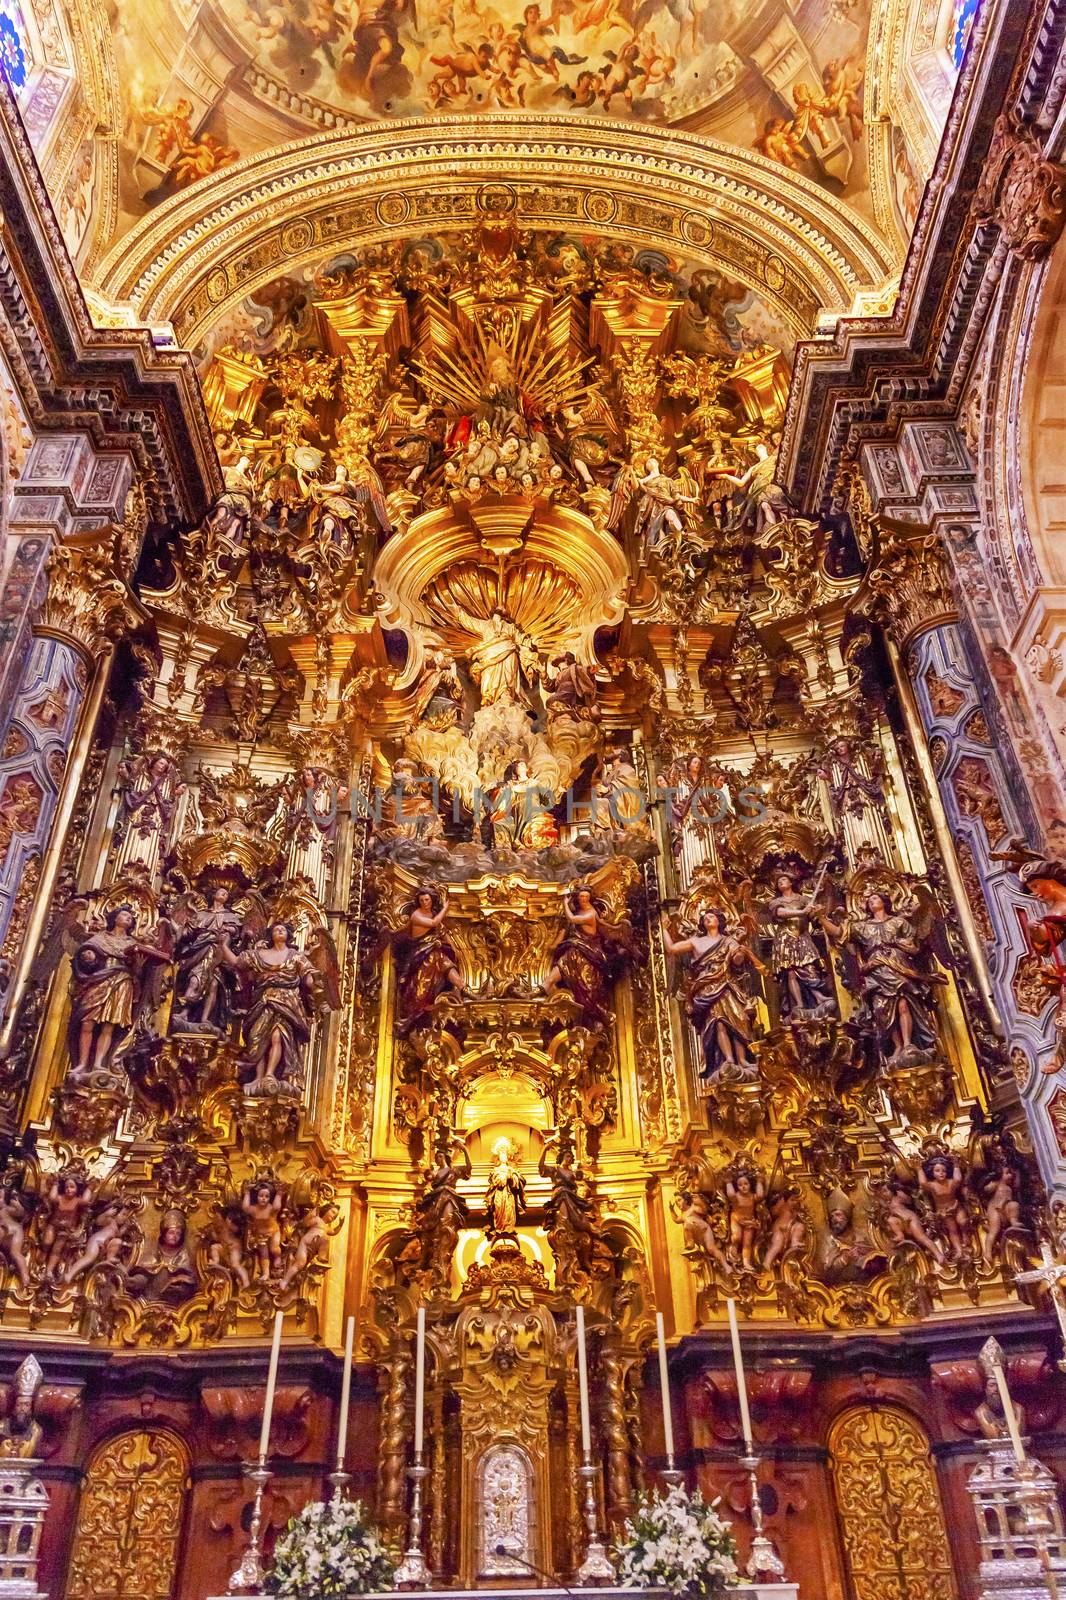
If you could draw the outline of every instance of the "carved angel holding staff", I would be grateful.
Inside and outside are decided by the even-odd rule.
[[[235,955],[225,934],[219,954],[221,962],[236,972],[252,991],[243,1026],[243,1050],[239,1065],[247,1081],[246,1095],[273,1095],[299,1087],[304,1051],[310,1039],[312,1020],[317,1013],[340,1007],[337,961],[330,934],[324,929],[315,929],[307,953],[297,949],[292,925],[277,920],[269,926],[264,936],[247,950]]]
[[[724,1071],[750,1078],[758,1068],[751,1049],[754,1035],[753,1001],[742,985],[740,974],[745,967],[765,970],[751,951],[745,929],[729,930],[723,910],[711,906],[700,912],[696,931],[676,941],[664,916],[663,923],[664,946],[670,955],[688,957],[683,993],[685,1010],[700,1038],[704,1061],[700,1077],[711,1083]]]
[[[918,893],[922,886],[911,886],[900,880],[894,903],[892,890],[885,883],[868,881],[849,894],[850,912],[838,923],[823,913],[818,918],[829,937],[851,948],[857,959],[859,985],[879,1053],[887,1066],[907,1066],[928,1058],[937,1045],[935,988],[944,986],[948,979],[931,968],[927,950],[936,908],[930,892]]]
[[[85,926],[78,917],[86,902],[77,900],[68,910],[60,930],[63,943],[71,955],[71,1011],[68,1038],[72,1083],[89,1085],[97,1074],[112,1075],[140,1032],[148,1031],[150,1015],[162,1000],[161,977],[172,955],[168,944],[136,935],[137,916],[132,904],[111,907],[95,925]],[[155,928],[155,940],[166,940],[165,924]]]

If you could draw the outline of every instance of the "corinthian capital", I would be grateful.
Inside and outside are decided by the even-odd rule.
[[[113,561],[113,539],[109,533],[88,535],[55,546],[47,562],[48,589],[35,621],[35,631],[62,639],[95,659],[109,640],[118,638],[138,624],[141,609],[123,580],[116,574]]]
[[[958,617],[942,540],[924,526],[878,517],[873,522],[875,536],[873,556],[861,589],[857,608],[883,625],[902,652],[918,635]]]

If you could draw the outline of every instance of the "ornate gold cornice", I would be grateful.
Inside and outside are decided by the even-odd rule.
[[[136,627],[145,613],[113,567],[111,538],[95,535],[55,545],[47,562],[48,590],[34,623],[35,633],[60,639],[80,650],[92,662],[101,654],[107,643]]]
[[[756,154],[701,137],[607,120],[591,125],[576,116],[500,112],[489,116],[400,121],[382,127],[314,137],[238,162],[153,209],[102,262],[97,288],[113,300],[129,300],[143,319],[172,322],[181,343],[190,345],[233,304],[273,277],[356,244],[469,226],[488,205],[513,207],[522,226],[590,228],[609,236],[634,238],[725,270],[765,296],[801,335],[812,333],[819,310],[850,307],[858,290],[879,285],[896,269],[891,250],[867,224],[817,184]]]
[[[876,516],[873,520],[874,549],[870,566],[857,597],[856,610],[882,623],[902,653],[915,638],[935,627],[956,620],[958,613],[941,538],[923,525]]]

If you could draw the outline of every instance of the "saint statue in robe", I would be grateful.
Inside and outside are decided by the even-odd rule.
[[[475,641],[466,652],[470,673],[479,690],[483,706],[510,703],[528,706],[531,698],[529,681],[539,676],[539,662],[536,648],[531,640],[501,607],[495,607],[487,620],[477,618],[456,606],[457,616],[463,628],[474,636]]]

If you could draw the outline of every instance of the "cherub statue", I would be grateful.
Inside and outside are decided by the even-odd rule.
[[[340,1005],[339,977],[333,940],[325,929],[313,929],[306,953],[296,947],[293,926],[277,920],[251,949],[234,955],[225,933],[220,950],[220,960],[237,973],[252,991],[242,1027],[243,1050],[238,1066],[246,1081],[245,1093],[251,1096],[298,1092],[302,1074],[303,1054],[309,1039],[313,1016]]]
[[[712,1224],[708,1196],[697,1190],[679,1195],[683,1206],[678,1217],[684,1232],[686,1245],[701,1251],[709,1257],[725,1272],[729,1272],[729,1264],[719,1244]]]
[[[64,1256],[72,1253],[84,1238],[84,1224],[94,1200],[94,1190],[84,1172],[73,1166],[58,1173],[45,1195],[44,1223],[41,1234],[45,1278],[55,1278]]]
[[[747,965],[763,970],[750,949],[743,930],[727,931],[725,915],[719,908],[705,908],[699,915],[697,931],[675,941],[664,915],[663,930],[665,948],[670,955],[689,957],[684,986],[684,1008],[701,1040],[703,1056],[702,1079],[711,1084],[724,1072],[751,1078],[758,1069],[752,1050],[754,1003],[738,982],[738,973]]]
[[[731,1264],[748,1271],[756,1270],[754,1251],[762,1222],[762,1203],[765,1197],[765,1185],[761,1177],[752,1169],[739,1168],[732,1176],[725,1177],[724,1190],[728,1204],[729,1245],[727,1254]]]
[[[71,1067],[69,1082],[90,1087],[99,1075],[111,1076],[137,1037],[138,1026],[147,1030],[147,1014],[160,1000],[159,982],[160,970],[172,959],[170,949],[136,935],[136,913],[131,905],[123,904],[106,911],[102,926],[87,927],[78,922],[75,906],[68,912],[63,925],[63,942],[72,949],[70,990],[71,1004],[68,1044]],[[165,937],[162,924],[156,937]]]
[[[1004,1234],[1009,1230],[1025,1228],[1025,1217],[1021,1198],[1022,1178],[1019,1169],[1004,1158],[999,1161],[996,1170],[987,1176],[982,1187],[982,1195],[985,1217],[985,1235],[982,1249],[984,1260],[991,1265],[1001,1245]]]
[[[25,1253],[26,1233],[30,1218],[30,1213],[21,1189],[15,1183],[7,1182],[0,1188],[0,1257],[15,1274],[24,1293],[29,1288],[29,1267]]]
[[[935,1260],[938,1265],[943,1265],[945,1260],[944,1250],[927,1229],[917,1204],[912,1183],[897,1174],[888,1176],[879,1188],[880,1212],[879,1219],[882,1232],[892,1247],[897,1247],[910,1241]]]
[[[282,1263],[282,1236],[279,1217],[285,1198],[284,1191],[280,1185],[270,1180],[258,1180],[247,1184],[242,1196],[241,1208],[245,1221],[245,1238],[247,1253],[254,1258],[257,1278],[264,1281],[280,1276]]]
[[[330,1230],[339,1217],[339,1210],[334,1204],[322,1208],[310,1207],[296,1225],[289,1248],[291,1252],[287,1267],[280,1280],[280,1289],[287,1290],[302,1278],[309,1266],[316,1260],[328,1261]]]
[[[129,1199],[120,1195],[109,1195],[99,1202],[94,1216],[89,1225],[88,1236],[81,1254],[71,1261],[59,1277],[59,1282],[69,1285],[96,1264],[116,1264],[129,1255],[141,1236],[135,1221],[136,1207]]]
[[[969,1249],[972,1239],[972,1223],[963,1194],[965,1175],[959,1159],[945,1151],[934,1153],[923,1162],[919,1171],[918,1180],[921,1190],[928,1198],[932,1206],[936,1231],[947,1243],[947,1260],[957,1260]]]
[[[809,1224],[800,1189],[794,1185],[770,1194],[769,1205],[771,1224],[770,1237],[763,1260],[764,1269],[770,1270],[778,1260],[784,1261],[801,1253],[806,1246],[809,1232]]]
[[[250,1278],[244,1263],[244,1217],[240,1206],[231,1204],[220,1208],[202,1235],[209,1266],[223,1268],[231,1274],[239,1288],[247,1289],[250,1285]]]

